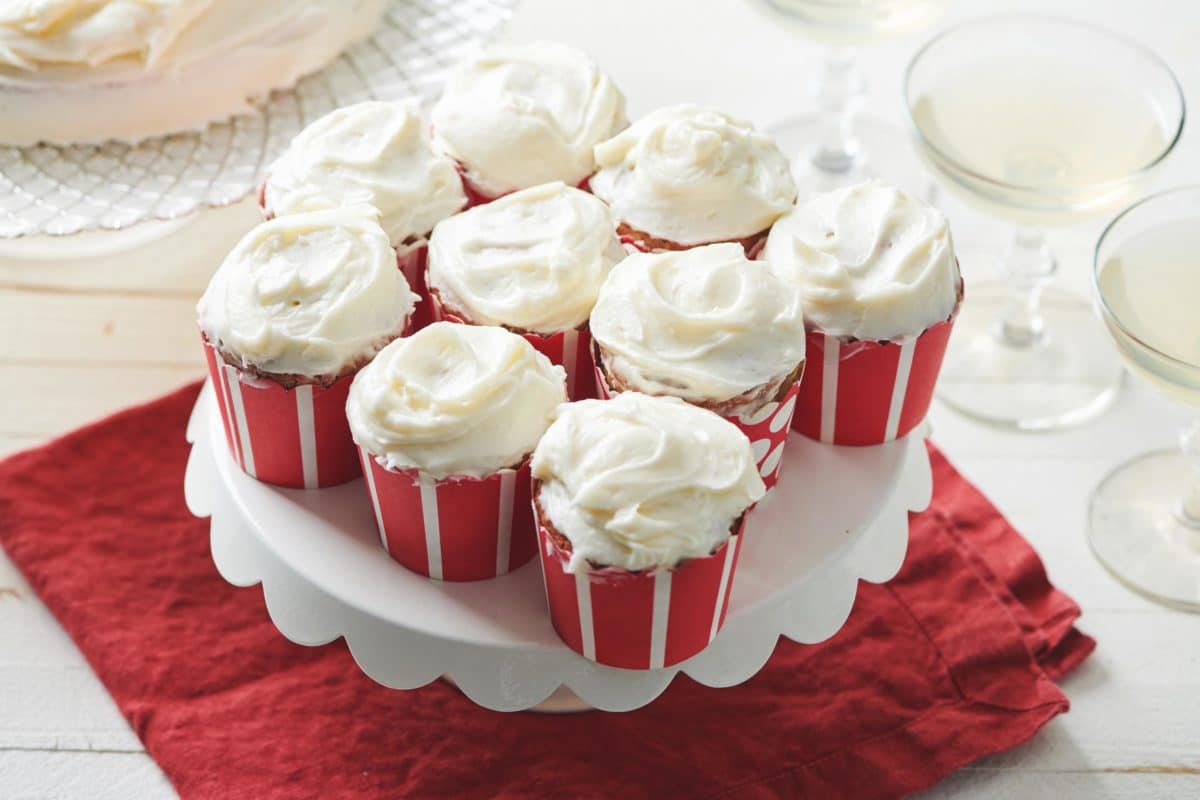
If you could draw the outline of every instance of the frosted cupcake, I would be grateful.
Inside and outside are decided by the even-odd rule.
[[[656,110],[595,148],[597,171],[590,181],[591,190],[612,207],[620,223],[620,233],[625,240],[643,250],[677,250],[701,244],[728,241],[740,242],[751,253],[777,218],[789,210],[797,194],[788,161],[771,138],[754,130],[749,123],[710,109],[689,105],[679,105]]]
[[[285,486],[314,488],[344,482],[359,475],[357,458],[343,409],[352,376],[380,350],[404,331],[416,299],[396,265],[394,252],[371,207],[357,207],[285,216],[256,226],[237,244],[214,275],[197,307],[210,373],[233,457],[246,472],[263,481]]]
[[[298,134],[284,154],[270,168],[260,192],[260,203],[266,218],[356,204],[369,204],[380,212],[380,224],[390,238],[409,283],[420,298],[425,298],[424,259],[428,234],[438,222],[465,207],[467,200],[454,161],[433,151],[415,105],[409,103],[369,101],[335,110],[315,121]],[[421,308],[419,324],[424,325],[425,308]]]
[[[947,221],[938,210],[896,188],[874,180],[810,198],[775,224],[764,253],[773,271],[801,289],[808,332],[808,367],[801,383],[794,428],[809,437],[839,444],[877,444],[904,436],[926,416],[955,314],[962,298],[962,282]]]
[[[590,318],[598,380],[605,395],[630,390],[648,394],[674,396],[721,415],[742,429],[754,443],[756,460],[769,487],[775,484],[805,358],[805,331],[799,287],[776,276],[765,262],[749,260],[739,244],[721,243],[680,251],[632,254],[611,271]]]
[[[594,380],[588,368],[590,339],[586,325],[598,293],[611,268],[626,255],[616,235],[612,215],[604,203],[584,191],[556,182],[522,190],[483,206],[476,207],[438,223],[431,238],[429,258],[429,282],[435,317],[472,324],[501,326],[525,336],[535,348],[566,368],[571,397],[594,396]]]
[[[622,129],[626,124],[624,97],[605,73],[583,52],[561,44],[537,42],[495,46],[466,60],[454,71],[432,113],[434,146],[458,162],[473,203],[486,202],[513,191],[555,181],[581,187],[595,169],[593,147]]]
[[[737,560],[744,515],[766,490],[755,467],[748,440],[736,427],[714,414],[676,399],[627,392],[609,401],[589,400],[562,406],[533,456],[533,495],[548,602],[555,629],[566,644],[589,659],[612,666],[639,669],[661,668],[688,659],[708,645],[723,621]]]
[[[499,328],[436,323],[387,347],[355,378],[345,407],[354,441],[358,446],[383,545],[391,556],[409,569],[432,578],[461,581],[496,577],[527,562],[536,552],[536,540],[530,504],[529,456],[551,421],[554,409],[566,399],[564,374],[521,337]]]

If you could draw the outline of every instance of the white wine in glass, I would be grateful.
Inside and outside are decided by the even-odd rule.
[[[1140,192],[1179,139],[1185,119],[1184,96],[1172,71],[1157,55],[1135,42],[1087,23],[1048,17],[1016,15],[972,20],[939,33],[916,53],[906,74],[905,97],[918,149],[944,185],[984,212],[1017,226],[1003,259],[1009,279],[1003,284],[970,283],[939,380],[938,397],[955,409],[980,421],[1027,430],[1046,430],[1084,422],[1103,412],[1116,396],[1123,372],[1086,301],[1046,286],[1059,266],[1045,239],[1043,228],[1093,218],[1126,203]]]
[[[1162,192],[1132,206],[1109,224],[1097,247],[1094,268],[1096,304],[1107,329],[1128,367],[1155,389],[1200,415],[1200,187]],[[1180,434],[1178,448],[1141,455],[1110,473],[1094,491],[1089,514],[1089,542],[1100,561],[1124,583],[1154,599],[1178,607],[1200,611],[1200,416],[1197,422]]]

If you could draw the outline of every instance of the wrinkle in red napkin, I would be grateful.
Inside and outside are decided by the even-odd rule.
[[[1072,626],[1080,611],[1072,600],[1052,587],[1036,554],[987,501],[933,448],[935,498],[930,510],[912,517],[910,551],[900,575],[886,586],[862,585],[848,625],[827,643],[805,647],[781,640],[770,663],[739,688],[709,689],[680,676],[654,704],[634,712],[567,715],[503,714],[483,710],[440,681],[415,692],[378,687],[358,670],[341,642],[313,649],[292,645],[276,632],[266,616],[260,589],[236,589],[219,579],[209,557],[208,522],[190,517],[181,493],[188,448],[182,433],[197,392],[195,384],[0,464],[0,543],[77,643],[151,753],[184,798],[397,797],[895,797],[919,791],[971,760],[1020,744],[1069,704],[1053,681],[1090,654],[1095,643]]]

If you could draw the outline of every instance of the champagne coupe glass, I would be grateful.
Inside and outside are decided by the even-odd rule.
[[[1058,266],[1042,228],[1090,219],[1129,201],[1173,148],[1182,131],[1185,115],[1184,96],[1172,71],[1157,55],[1131,40],[1086,23],[1044,16],[1004,16],[964,22],[932,38],[912,59],[905,80],[905,98],[919,152],[946,186],[981,210],[1017,226],[1003,259],[1008,280],[1002,284],[970,283],[940,377],[939,397],[951,407],[978,420],[1026,430],[1046,430],[1083,422],[1103,412],[1116,396],[1123,372],[1087,301],[1046,286]]]
[[[1179,449],[1147,453],[1115,469],[1096,487],[1090,503],[1088,536],[1092,549],[1104,566],[1125,584],[1155,600],[1200,612],[1200,185],[1155,194],[1124,211],[1106,228],[1096,248],[1093,273],[1096,303],[1101,317],[1127,367],[1157,390],[1196,412],[1196,421],[1179,436]]]
[[[856,183],[870,177],[881,177],[912,192],[922,193],[927,180],[902,130],[874,118],[858,116],[866,96],[866,80],[857,63],[856,47],[908,34],[930,24],[950,0],[752,0],[756,7],[770,11],[773,22],[782,23],[800,35],[822,42],[827,47],[823,63],[809,87],[819,111],[791,118],[765,128],[791,158],[801,195]]]

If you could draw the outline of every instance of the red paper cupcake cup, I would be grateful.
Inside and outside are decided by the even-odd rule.
[[[289,389],[269,380],[254,377],[225,362],[205,338],[204,345],[207,363],[230,451],[236,463],[250,476],[267,483],[290,488],[321,488],[348,482],[360,475],[359,463],[345,413],[345,403],[353,375],[341,378],[328,387],[306,384]]]
[[[462,477],[435,479],[415,469],[396,470],[386,467],[367,451],[359,447],[359,456],[384,549],[391,557],[413,572],[435,579],[450,581],[473,581],[498,577],[523,565],[533,558],[537,547],[530,494],[531,479],[528,459],[517,469],[505,469],[481,479]]]
[[[609,666],[631,669],[655,669],[675,665],[699,653],[715,638],[725,619],[742,539],[740,523],[737,533],[710,556],[685,561],[674,569],[634,572],[612,568],[590,569],[580,575],[565,571],[569,556],[556,545],[549,532],[539,525],[538,534],[547,601],[555,630],[566,645],[589,660]]]
[[[722,417],[739,428],[750,441],[756,465],[767,489],[773,488],[777,483],[781,474],[782,458],[796,406],[800,383],[794,383],[779,401],[771,401],[752,414],[724,416]],[[608,383],[593,351],[592,356],[597,396],[603,399],[610,399],[613,393]]]
[[[572,401],[596,398],[596,385],[591,371],[592,363],[591,351],[592,341],[589,330],[585,328],[564,331],[549,335],[525,332],[520,333],[536,350],[546,356],[552,363],[563,367],[567,375],[568,398]],[[460,317],[447,311],[440,303],[437,297],[430,295],[430,305],[433,321],[444,321],[459,324],[470,324]]]
[[[808,364],[800,382],[793,428],[806,437],[831,444],[861,446],[882,444],[903,437],[917,427],[927,414],[954,320],[953,316],[927,329],[918,336],[890,342],[848,340],[809,330],[806,341]]]

